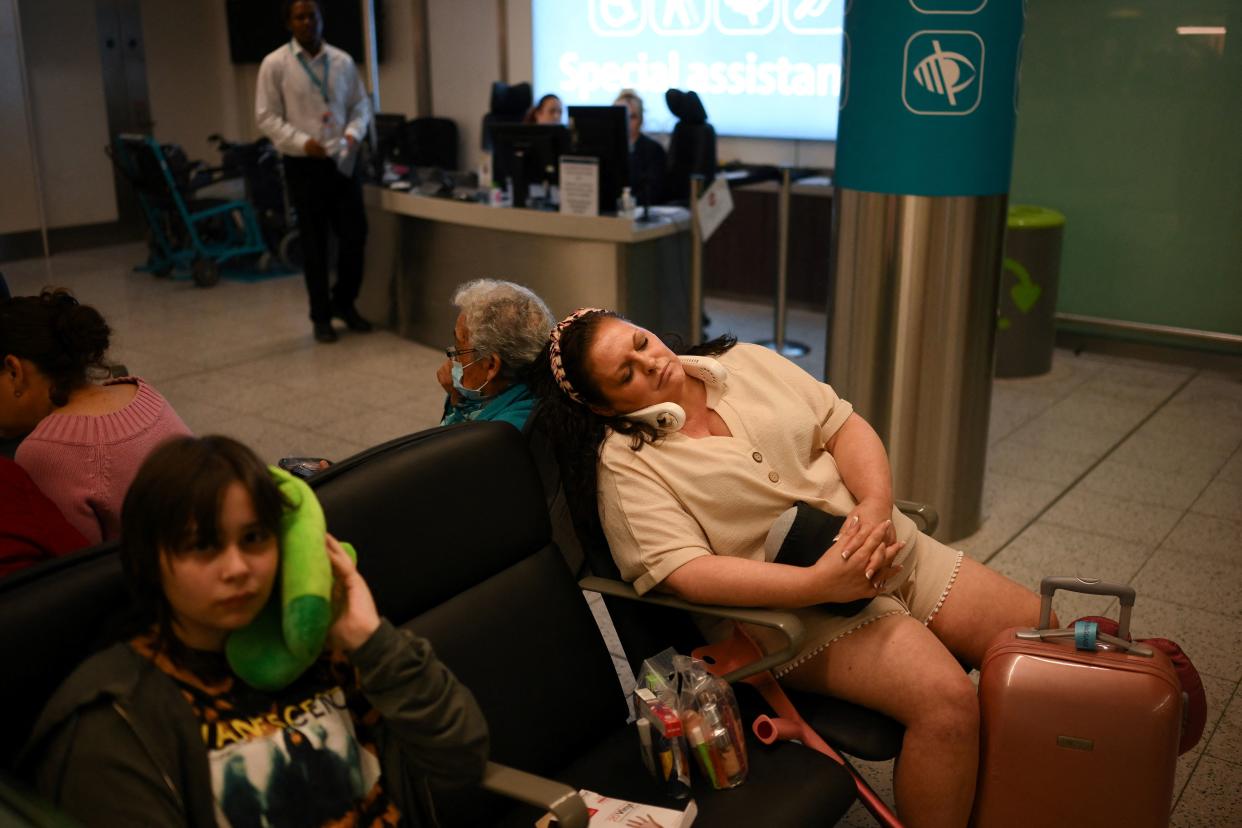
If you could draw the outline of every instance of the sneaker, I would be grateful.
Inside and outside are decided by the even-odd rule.
[[[355,308],[351,307],[343,310],[338,310],[334,312],[334,317],[343,320],[350,331],[364,333],[372,331],[373,327],[371,323],[360,315]]]
[[[314,325],[314,337],[317,342],[324,343],[334,343],[338,341],[338,335],[330,322],[316,322]]]

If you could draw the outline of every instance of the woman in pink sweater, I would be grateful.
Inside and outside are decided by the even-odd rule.
[[[66,289],[44,290],[40,295],[0,300],[0,437],[25,436],[14,457],[40,489],[91,544],[119,536],[120,507],[129,486],[143,460],[156,446],[172,436],[190,435],[190,431],[159,392],[139,378],[130,377],[95,383],[92,374],[106,374],[103,362],[111,330],[96,309],[80,304]]]

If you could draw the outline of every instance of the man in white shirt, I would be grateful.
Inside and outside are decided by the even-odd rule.
[[[285,0],[284,19],[294,38],[266,56],[259,70],[256,95],[256,125],[282,153],[290,197],[298,217],[310,311],[316,341],[328,343],[338,340],[331,319],[340,317],[352,331],[371,331],[371,324],[358,314],[354,304],[360,288],[367,227],[360,184],[355,174],[358,144],[365,138],[372,112],[370,102],[352,57],[344,51],[322,42],[323,18],[316,0]],[[331,230],[338,237],[337,282],[330,292],[328,270],[328,235]]]

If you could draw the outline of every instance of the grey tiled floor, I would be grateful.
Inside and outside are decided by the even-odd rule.
[[[1030,587],[1044,574],[1087,574],[1135,584],[1140,594],[1133,619],[1137,633],[1174,638],[1192,655],[1207,688],[1210,722],[1199,747],[1179,760],[1175,826],[1242,825],[1242,554],[1242,367],[1230,375],[1132,360],[1057,352],[1050,375],[994,383],[982,528],[954,544]],[[364,337],[345,333],[335,346],[316,346],[310,335],[300,277],[249,284],[225,281],[210,291],[128,270],[144,256],[141,246],[130,245],[3,265],[14,293],[30,293],[45,285],[66,285],[103,312],[115,331],[112,358],[157,385],[195,432],[227,432],[254,447],[267,460],[299,453],[340,458],[392,437],[431,426],[438,420],[442,397],[433,375],[443,355],[382,330]],[[710,334],[730,330],[745,341],[771,337],[770,310],[733,301],[709,300]],[[811,345],[814,351],[799,364],[821,377],[825,322],[821,314],[793,310],[788,337]],[[1085,597],[1057,598],[1062,618],[1114,609],[1108,600]],[[878,790],[891,798],[890,767],[862,763]],[[857,807],[845,824],[872,824]]]

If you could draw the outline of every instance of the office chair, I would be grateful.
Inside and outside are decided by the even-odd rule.
[[[448,118],[424,117],[409,120],[404,127],[405,143],[409,153],[409,163],[416,167],[434,167],[447,171],[458,171],[458,130],[455,122]]]
[[[481,132],[481,149],[490,152],[492,148],[491,133],[491,125],[497,123],[520,123],[533,105],[533,95],[530,84],[526,82],[510,85],[497,80],[492,85],[489,112],[483,117]]]
[[[707,117],[703,104],[696,92],[668,89],[665,96],[666,103],[670,111],[678,120],[671,134],[668,150],[668,174],[665,189],[666,199],[675,202],[686,203],[689,197],[691,175],[702,175],[705,187],[713,181],[717,169],[716,134]]]

